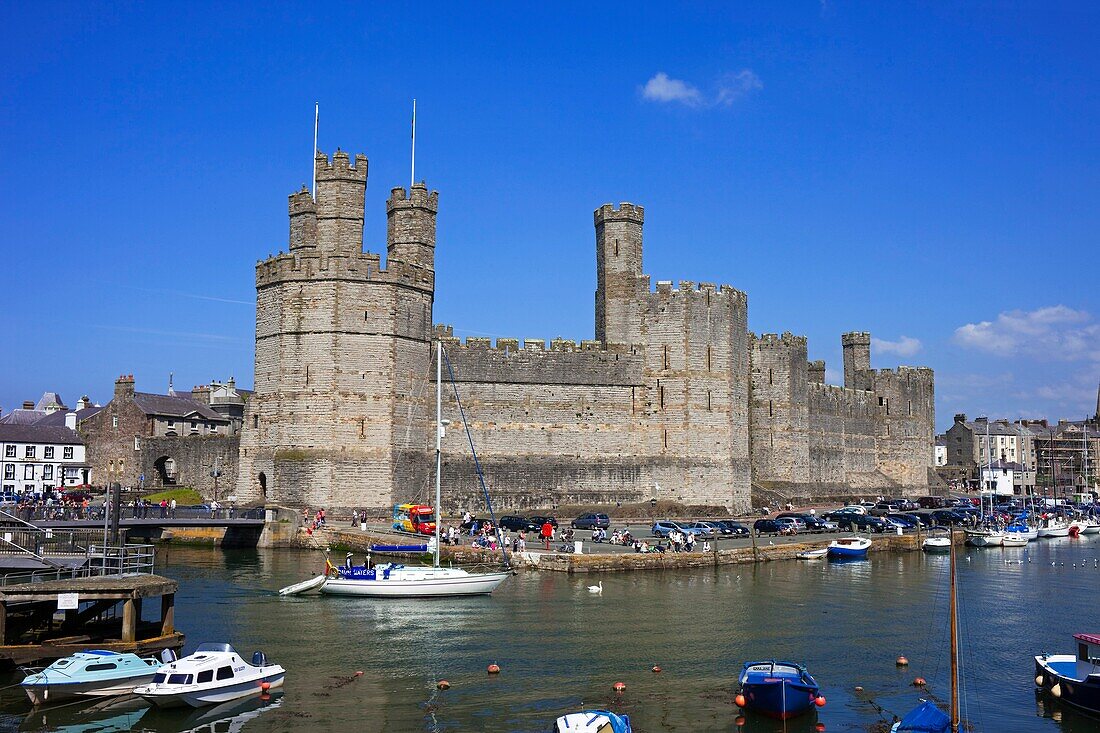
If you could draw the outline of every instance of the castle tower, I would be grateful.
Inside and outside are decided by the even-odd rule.
[[[429,193],[425,184],[421,182],[413,185],[407,196],[404,187],[393,188],[387,203],[387,253],[388,263],[401,262],[411,267],[427,270],[434,270],[434,255],[438,206],[438,192],[433,191]]]
[[[811,383],[826,384],[826,365],[824,360],[808,361],[808,381]]]
[[[609,343],[638,343],[642,342],[641,323],[638,307],[642,286],[642,229],[644,221],[644,207],[622,202],[617,210],[610,204],[605,204],[594,211],[597,260],[597,289],[595,295],[595,339]]]
[[[323,152],[318,151],[315,160],[315,168],[317,185],[316,212],[317,247],[324,253],[358,253],[362,251],[363,239],[364,205],[368,164],[366,156],[357,153],[353,167],[347,153],[338,149],[330,162]]]
[[[867,374],[870,370],[870,357],[871,335],[867,332],[848,332],[841,336],[843,355],[844,386],[853,389],[865,390],[870,389],[870,384]]]
[[[289,238],[289,247],[292,252],[312,250],[317,250],[317,225],[316,204],[308,189],[304,185],[301,190],[290,195],[288,204],[290,229]]]

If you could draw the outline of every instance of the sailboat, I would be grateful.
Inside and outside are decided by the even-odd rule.
[[[419,597],[446,597],[490,594],[512,574],[511,569],[491,572],[471,572],[463,568],[440,566],[440,521],[435,524],[433,563],[431,567],[411,566],[395,563],[368,564],[364,566],[338,567],[328,564],[326,574],[283,590],[280,594],[291,595],[288,591],[300,587],[302,592],[316,588],[323,594],[333,595],[400,598]],[[435,508],[441,507],[441,443],[446,424],[442,418],[442,364],[444,357],[442,342],[437,342],[436,377]]]
[[[964,728],[961,720],[959,698],[959,668],[956,569],[956,551],[953,539],[954,529],[950,529],[950,592],[949,596],[950,616],[950,645],[951,693],[949,714],[943,711],[931,701],[924,701],[891,727],[891,733],[963,733]]]

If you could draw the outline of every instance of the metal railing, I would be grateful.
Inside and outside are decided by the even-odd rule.
[[[105,545],[101,544],[88,546],[83,553],[84,561],[77,567],[52,567],[39,570],[7,574],[0,577],[0,587],[14,584],[95,577],[102,577],[150,574],[154,574],[155,558],[155,546],[147,544]]]
[[[214,520],[235,519],[263,520],[265,508],[253,508],[243,509],[223,507],[213,511],[207,506],[178,507],[174,510],[154,505],[146,507],[135,507],[123,505],[120,511],[120,519],[210,519]],[[9,507],[9,511],[0,511],[0,522],[69,521],[82,521],[103,523],[105,510],[103,505],[90,505],[86,510],[79,506],[67,506]]]

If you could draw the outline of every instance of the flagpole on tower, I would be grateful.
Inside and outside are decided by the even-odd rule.
[[[416,112],[416,98],[413,99],[412,114],[412,135],[411,158],[411,169],[410,192],[411,197],[411,189],[415,182],[415,134]]]
[[[319,102],[315,102],[315,118],[313,144],[313,150],[311,163],[312,177],[312,199],[316,201],[316,158],[318,138],[319,110]]]

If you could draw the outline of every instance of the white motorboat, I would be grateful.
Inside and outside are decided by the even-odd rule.
[[[89,650],[58,660],[45,668],[28,674],[21,684],[33,705],[53,704],[76,698],[95,698],[125,695],[132,693],[134,688],[150,682],[162,662],[155,658],[141,658],[134,654],[100,650]]]
[[[628,716],[614,713],[604,710],[590,710],[581,712],[567,714],[556,719],[554,733],[631,733],[632,729]]]
[[[1002,543],[1004,547],[1019,547],[1026,546],[1029,542],[1028,532],[1005,532]]]
[[[158,669],[151,683],[135,688],[134,693],[159,707],[199,707],[219,704],[267,692],[283,685],[285,670],[279,665],[270,663],[262,652],[255,652],[251,664],[245,662],[228,643],[203,643],[190,655],[164,665]]]
[[[812,559],[820,559],[825,558],[828,554],[828,547],[806,550],[797,553],[797,559],[809,560]]]
[[[930,553],[946,553],[950,552],[951,546],[951,541],[949,537],[943,536],[934,536],[923,539],[922,546],[922,551]]]
[[[1003,545],[1004,533],[998,530],[978,529],[980,530],[966,530],[966,544],[976,547],[990,547]]]
[[[1082,534],[1095,534],[1100,533],[1100,522],[1091,519],[1086,521],[1084,528],[1082,530]]]
[[[1038,528],[1037,535],[1040,538],[1065,537],[1069,536],[1069,525],[1064,522],[1052,520],[1045,526]]]

